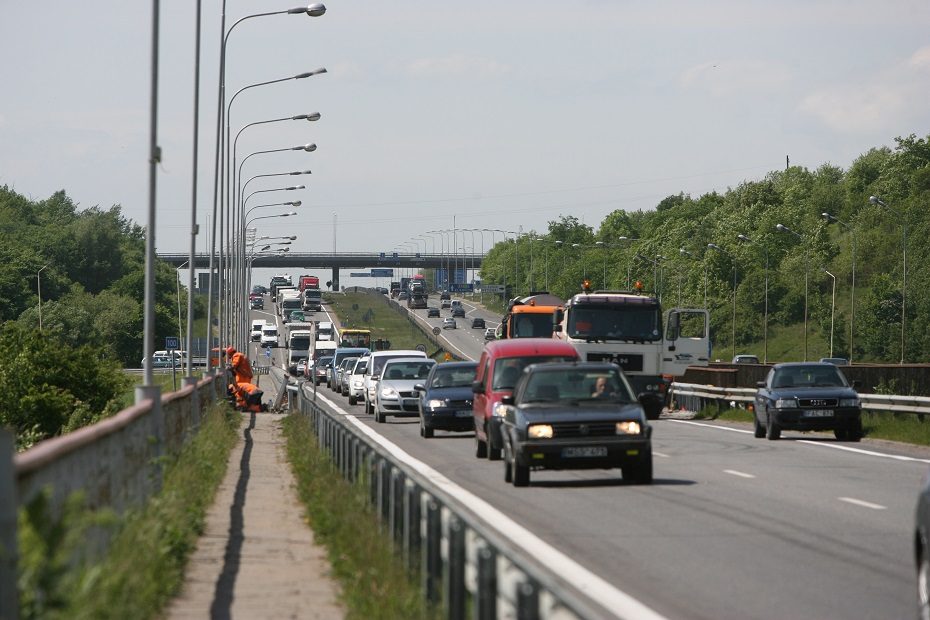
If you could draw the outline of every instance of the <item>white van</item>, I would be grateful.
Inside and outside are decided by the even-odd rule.
[[[265,325],[265,320],[252,320],[251,328],[250,341],[257,342],[261,341],[262,332]]]
[[[425,352],[417,350],[387,350],[385,351],[373,351],[368,357],[368,363],[365,371],[364,380],[364,391],[365,413],[374,414],[374,405],[376,398],[377,385],[384,365],[387,360],[396,358],[427,357]]]
[[[263,325],[261,338],[260,339],[260,347],[271,347],[278,348],[278,333],[276,325],[267,323]]]

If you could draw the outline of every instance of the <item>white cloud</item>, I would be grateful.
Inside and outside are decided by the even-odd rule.
[[[480,57],[468,56],[460,53],[441,58],[427,58],[414,61],[406,66],[406,72],[413,77],[439,77],[467,75],[473,77],[495,77],[510,74],[510,67],[492,59]]]
[[[791,74],[785,66],[779,63],[745,60],[725,60],[709,61],[694,66],[684,71],[679,78],[679,84],[685,89],[705,91],[716,97],[722,97],[738,94],[770,93],[780,90],[791,80]]]
[[[930,69],[930,46],[926,46],[916,51],[909,60],[908,65],[913,68],[926,70]]]

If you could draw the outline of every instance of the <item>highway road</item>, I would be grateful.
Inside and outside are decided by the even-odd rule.
[[[649,487],[623,485],[619,471],[534,472],[529,488],[517,489],[503,482],[503,464],[474,458],[473,435],[438,432],[433,440],[420,438],[416,418],[391,418],[383,425],[323,386],[317,394],[334,412],[354,416],[412,455],[492,505],[583,566],[662,615],[671,618],[914,618],[915,610],[913,555],[913,521],[917,490],[930,462],[930,450],[868,440],[853,445],[815,434],[786,433],[779,443],[754,438],[748,425],[668,419],[654,422],[655,483]],[[441,334],[470,358],[484,345],[480,330],[446,330]],[[483,315],[480,309],[470,308],[469,313]]]

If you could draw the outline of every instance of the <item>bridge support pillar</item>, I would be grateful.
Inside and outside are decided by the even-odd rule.
[[[340,291],[339,276],[339,267],[335,265],[332,269],[332,280],[331,278],[332,286],[332,291]]]

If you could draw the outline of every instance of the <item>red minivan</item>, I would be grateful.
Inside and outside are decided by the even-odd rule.
[[[501,420],[496,410],[502,396],[512,394],[513,388],[525,367],[535,363],[573,361],[580,359],[576,350],[571,344],[560,340],[544,338],[522,338],[493,341],[486,344],[478,364],[473,390],[473,414],[475,429],[476,457],[500,460],[502,447],[500,432]]]

